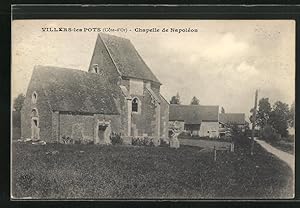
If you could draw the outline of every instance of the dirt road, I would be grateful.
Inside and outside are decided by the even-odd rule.
[[[291,154],[285,152],[274,147],[262,140],[256,139],[254,140],[259,144],[267,151],[278,157],[280,159],[285,162],[290,166],[294,173],[295,167],[295,156]]]

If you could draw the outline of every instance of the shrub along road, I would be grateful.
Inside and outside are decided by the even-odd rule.
[[[190,147],[182,146],[177,150],[166,147],[144,147],[126,146],[76,145],[49,144],[43,145],[36,145],[14,142],[12,148],[12,194],[14,198],[31,197],[37,199],[43,198],[54,199],[72,199],[76,198],[93,199],[137,199],[149,198],[153,199],[166,198],[164,199],[186,198],[190,199],[243,198],[287,198],[293,196],[293,190],[292,171],[286,164],[262,149],[258,144],[255,148],[255,156],[250,156],[244,148],[236,146],[235,152],[220,152],[216,162],[213,161],[213,153],[201,151],[199,147]]]

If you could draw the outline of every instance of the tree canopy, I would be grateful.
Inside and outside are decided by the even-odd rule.
[[[288,135],[288,130],[287,132],[288,127],[289,113],[290,112],[289,109],[288,104],[284,103],[280,101],[278,101],[273,105],[273,109],[270,115],[270,122],[272,126],[276,131],[279,134],[284,137]]]
[[[264,128],[269,122],[270,116],[272,110],[271,106],[269,102],[269,98],[261,98],[259,101],[257,115],[257,124],[260,128]]]
[[[225,111],[224,107],[221,107],[221,113],[224,114],[225,112]]]
[[[199,105],[200,103],[199,99],[198,98],[194,96],[191,101],[190,105]]]
[[[289,136],[288,135],[288,131],[287,131],[289,124],[293,126],[294,118],[294,110],[295,106],[292,103],[291,108],[289,108],[288,104],[284,103],[280,101],[275,102],[272,107],[271,105],[268,98],[261,98],[259,101],[258,108],[256,116],[256,122],[257,126],[259,126],[262,132],[264,132],[266,128],[269,132],[271,128],[272,130],[283,137]],[[253,124],[253,117],[254,109],[249,110],[253,114],[250,116],[250,120]],[[267,134],[270,135],[272,134]]]
[[[18,95],[14,100],[13,104],[13,108],[17,111],[21,111],[25,98],[25,97],[22,93]]]
[[[180,104],[181,102],[180,101],[180,97],[178,92],[177,92],[176,96],[172,96],[170,102],[170,104]]]
[[[291,105],[289,115],[289,123],[290,127],[295,127],[295,121],[294,123],[295,117],[295,103],[294,101]]]

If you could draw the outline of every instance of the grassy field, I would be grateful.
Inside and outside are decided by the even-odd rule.
[[[28,197],[37,198],[83,198],[87,199],[92,198],[194,198],[263,198],[292,197],[292,174],[287,165],[264,151],[259,146],[255,146],[256,154],[252,157],[243,149],[236,148],[234,153],[226,152],[218,153],[218,160],[214,162],[212,152],[202,151],[198,148],[182,146],[177,150],[166,147],[105,146],[89,145],[72,145],[50,144],[42,146],[13,142],[12,177],[12,195],[16,198]]]

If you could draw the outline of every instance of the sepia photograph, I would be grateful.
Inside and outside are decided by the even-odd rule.
[[[294,20],[120,20],[99,19],[89,20],[39,20],[12,20],[11,75],[11,200],[153,200],[275,199],[293,199],[295,195],[295,46],[296,33]]]

